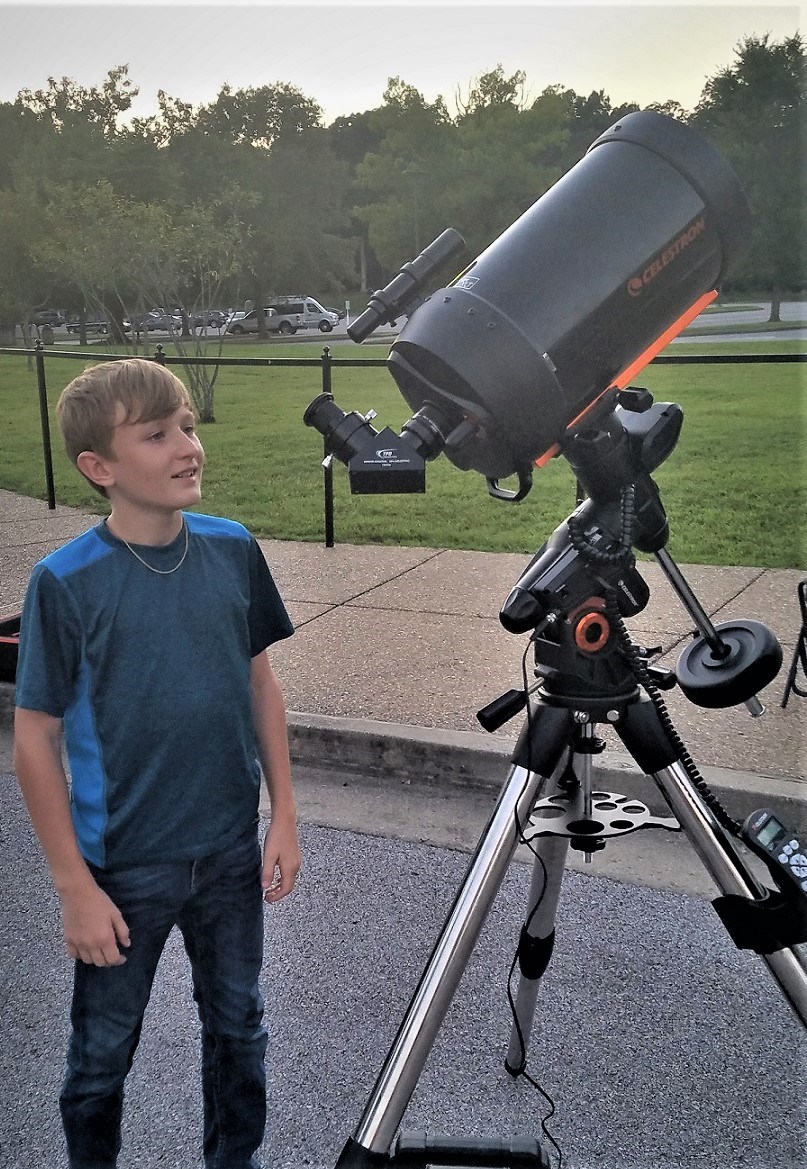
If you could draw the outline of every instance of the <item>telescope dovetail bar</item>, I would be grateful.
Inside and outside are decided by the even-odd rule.
[[[634,377],[638,374],[710,304],[719,296],[717,290],[712,290],[701,297],[660,335],[656,340],[618,376],[607,389],[568,424],[566,430],[569,434],[582,425],[590,416],[590,412],[602,401],[603,397],[617,389],[627,389]],[[534,460],[535,465],[540,468],[544,466],[553,458],[558,456],[561,452],[560,444],[555,443],[552,447]]]

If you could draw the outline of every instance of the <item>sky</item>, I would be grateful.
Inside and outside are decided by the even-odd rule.
[[[226,81],[235,89],[287,81],[323,107],[324,121],[381,105],[388,78],[397,76],[420,91],[429,102],[441,94],[453,114],[457,95],[465,97],[475,79],[501,64],[507,77],[523,69],[527,99],[536,98],[547,85],[559,84],[583,94],[603,89],[614,105],[631,100],[641,105],[673,99],[689,110],[696,106],[707,78],[735,62],[735,49],[744,36],[769,34],[776,42],[799,31],[799,5],[690,1],[674,4],[643,0],[621,5],[603,2],[461,3],[338,3],[262,2],[206,4],[195,0],[167,0],[160,4],[0,2],[0,101],[13,101],[20,89],[46,88],[48,76],[68,76],[86,86],[98,86],[111,68],[128,63],[130,77],[140,91],[130,111],[138,117],[156,113],[158,89],[195,106],[213,100]]]

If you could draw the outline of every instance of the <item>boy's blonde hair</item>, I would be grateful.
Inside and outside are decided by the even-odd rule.
[[[67,385],[60,396],[56,409],[57,420],[67,453],[75,466],[82,451],[92,451],[104,457],[110,457],[112,438],[116,424],[144,422],[165,418],[182,406],[192,407],[187,389],[180,379],[158,362],[140,358],[133,358],[99,364],[87,368]],[[105,489],[92,485],[105,496]],[[120,418],[120,406],[125,412]]]

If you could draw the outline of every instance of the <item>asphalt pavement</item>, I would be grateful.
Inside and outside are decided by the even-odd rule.
[[[271,1124],[264,1153],[266,1169],[331,1166],[356,1123],[505,774],[515,732],[509,725],[492,737],[479,731],[474,711],[520,679],[524,643],[501,629],[497,610],[525,565],[525,557],[423,548],[364,548],[261,541],[298,631],[272,653],[287,698],[305,857],[298,891],[269,913],[264,980],[273,1040],[269,1060]],[[805,1162],[804,1035],[759,960],[734,949],[707,900],[716,892],[681,836],[645,831],[623,838],[587,863],[580,857],[565,875],[556,947],[536,1019],[529,1069],[558,1105],[551,1129],[565,1151],[567,1169],[687,1169],[709,1163],[725,1169],[758,1169]],[[5,901],[0,924],[0,1169],[65,1166],[55,1102],[65,1036],[69,967],[60,954],[58,909],[10,771],[10,686],[0,696],[0,872]],[[510,1028],[505,986],[526,900],[529,865],[516,862],[509,870],[404,1120],[404,1127],[454,1135],[538,1136],[546,1106],[525,1081],[512,1082],[501,1066]],[[173,937],[162,966],[127,1096],[126,1142],[120,1169],[200,1166],[197,1029],[185,960]],[[767,714],[752,720],[745,708],[702,712],[673,691],[668,700],[674,720],[707,779],[736,817],[763,803],[804,824],[804,702],[795,696],[781,709],[784,669],[762,696]],[[771,625],[782,642],[787,665],[799,633],[798,572],[683,565],[685,574],[713,621],[755,616]],[[18,609],[30,569],[43,554],[96,521],[92,516],[0,491],[0,616]],[[671,664],[691,635],[691,622],[654,563],[641,568],[651,588],[651,604],[632,624],[633,637],[662,648]],[[619,746],[610,741],[597,770],[601,786],[659,803],[651,784]]]
[[[564,879],[558,938],[536,1015],[527,1071],[554,1100],[557,1112],[549,1128],[564,1151],[566,1169],[762,1169],[805,1164],[804,1035],[758,960],[733,948],[707,901],[571,872]],[[357,1123],[467,862],[460,851],[307,824],[302,829],[305,865],[295,894],[268,912],[263,983],[270,1033],[268,1080],[270,1123],[262,1153],[264,1169],[324,1169],[333,1165]],[[4,905],[0,926],[0,1168],[66,1169],[56,1103],[66,1031],[71,966],[60,954],[58,908],[11,776],[0,776],[0,873]],[[514,864],[505,879],[404,1118],[403,1130],[460,1137],[538,1138],[549,1107],[525,1079],[512,1080],[502,1067],[511,1024],[505,989],[527,895],[528,868]],[[127,1091],[121,1169],[201,1169],[198,1029],[186,960],[173,934],[161,964]]]

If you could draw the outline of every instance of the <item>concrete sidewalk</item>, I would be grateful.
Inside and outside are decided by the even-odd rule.
[[[315,768],[442,786],[498,787],[506,773],[508,755],[519,729],[518,718],[491,737],[480,730],[475,711],[505,690],[521,686],[521,663],[528,639],[507,634],[498,621],[499,607],[528,562],[528,556],[414,548],[315,544],[267,540],[260,542],[297,628],[295,636],[273,648],[272,659],[286,694],[295,761]],[[780,807],[794,827],[805,824],[806,760],[804,701],[794,695],[784,711],[780,704],[801,621],[796,589],[803,572],[740,567],[681,566],[702,605],[715,623],[738,617],[755,618],[771,626],[782,643],[785,661],[778,677],[760,696],[767,713],[753,720],[744,706],[711,712],[692,706],[677,689],[665,696],[671,715],[695,762],[737,819],[765,803]],[[51,512],[43,502],[0,490],[0,617],[19,610],[30,570],[43,555],[96,522],[97,518],[61,505]],[[649,606],[628,624],[636,641],[664,648],[663,663],[673,665],[692,631],[692,623],[655,562],[639,566],[652,592]],[[598,762],[598,784],[633,796],[643,779],[615,736]],[[14,692],[7,685],[0,694],[0,722],[7,730]]]

